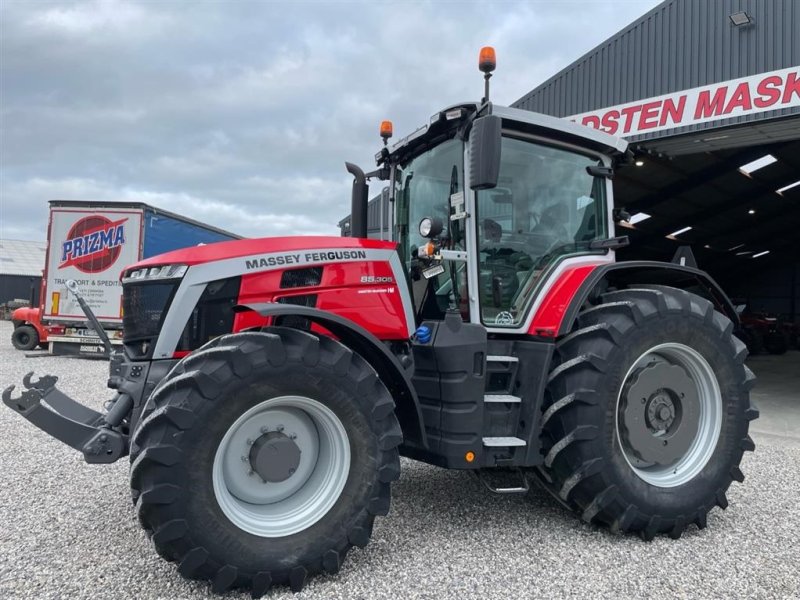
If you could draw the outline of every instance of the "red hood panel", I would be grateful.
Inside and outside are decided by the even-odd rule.
[[[395,250],[396,244],[392,242],[358,238],[327,236],[292,236],[249,239],[221,242],[200,246],[195,246],[177,250],[151,257],[130,266],[127,270],[137,267],[176,264],[194,265],[227,259],[274,252],[326,248],[336,248],[384,249]]]

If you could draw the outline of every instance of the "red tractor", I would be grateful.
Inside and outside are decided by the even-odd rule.
[[[47,348],[48,342],[48,329],[41,323],[39,307],[25,306],[15,309],[11,316],[14,327],[11,338],[12,345],[19,350],[26,351],[34,349],[38,346],[42,348]]]
[[[624,141],[568,121],[489,103],[488,80],[494,67],[493,51],[480,53],[487,91],[482,102],[455,105],[435,113],[428,123],[390,147],[388,125],[372,177],[388,181],[392,212],[388,241],[366,239],[367,192],[364,173],[355,165],[350,237],[286,237],[225,242],[171,252],[136,264],[124,271],[124,350],[111,358],[109,386],[117,392],[101,415],[57,391],[55,377],[25,378],[26,390],[18,398],[7,388],[2,400],[30,422],[83,453],[89,463],[109,463],[129,454],[132,495],[140,521],[161,556],[175,563],[182,576],[209,580],[215,593],[241,587],[259,596],[276,584],[300,590],[312,575],[338,571],[350,547],[368,544],[375,517],[389,513],[391,483],[401,475],[400,455],[446,468],[471,471],[495,492],[524,492],[534,480],[585,521],[650,539],[661,533],[677,539],[691,524],[703,529],[710,509],[727,506],[726,489],[744,478],[739,466],[744,451],[755,449],[747,428],[758,415],[748,396],[755,378],[745,365],[746,347],[731,334],[738,316],[724,293],[705,272],[666,262],[615,262],[615,250],[628,241],[614,236],[613,171],[628,160]]]

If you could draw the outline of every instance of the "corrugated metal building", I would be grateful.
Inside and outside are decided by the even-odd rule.
[[[38,305],[42,274],[45,264],[46,242],[11,240],[0,240],[0,305],[13,300],[29,300],[33,297],[33,304]]]
[[[779,70],[800,65],[800,3],[795,0],[667,0],[580,58],[515,102],[513,106],[560,117],[565,117],[696,87]],[[727,148],[761,139],[796,139],[800,134],[800,125],[795,119],[784,123],[780,118],[800,114],[800,105],[795,107],[625,137],[631,142],[659,141],[646,146],[676,154],[706,149]],[[745,123],[758,123],[758,129],[737,129],[724,138],[716,140],[686,135]],[[750,19],[746,23],[735,25],[732,18],[735,14],[737,19]],[[686,136],[679,139],[667,139],[677,135]]]
[[[619,170],[615,183],[615,202],[634,215],[634,226],[617,232],[631,236],[632,246],[619,256],[668,260],[679,244],[691,245],[700,267],[710,271],[731,294],[742,297],[758,310],[800,318],[800,253],[795,239],[800,228],[800,3],[796,0],[667,0],[520,98],[513,106],[578,121],[627,138],[636,156],[635,166]],[[682,101],[682,118],[675,118]]]

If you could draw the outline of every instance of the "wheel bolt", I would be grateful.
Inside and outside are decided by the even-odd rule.
[[[252,476],[254,475],[254,471],[252,470],[251,469],[248,473],[248,476]]]
[[[283,432],[284,428],[284,426],[282,425],[278,425],[276,429],[277,429],[278,432]]]
[[[269,431],[268,427],[264,426],[260,428],[260,432],[263,434],[269,433],[267,432]]]
[[[247,462],[248,460],[249,459],[245,456],[241,456],[241,461],[243,462]]]
[[[246,441],[247,446],[248,445],[252,445],[254,442],[253,440],[248,438]]]
[[[297,434],[295,433],[291,433],[289,437],[293,440],[297,438]]]
[[[668,441],[666,440],[664,440],[663,443],[664,446],[667,446],[668,445]]]
[[[642,398],[641,401],[642,404],[645,404],[646,402],[646,398]]]
[[[294,468],[290,468],[288,472],[290,476],[294,474],[295,473],[295,469]]]

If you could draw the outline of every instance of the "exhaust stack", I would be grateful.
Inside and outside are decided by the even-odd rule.
[[[368,186],[366,182],[366,177],[362,169],[353,163],[345,162],[346,168],[354,177],[351,200],[351,216],[350,237],[359,238],[367,238],[368,193]]]

